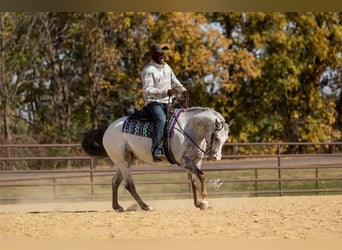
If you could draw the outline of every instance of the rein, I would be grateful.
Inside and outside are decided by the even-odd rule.
[[[174,129],[179,131],[187,138],[188,138],[191,143],[200,151],[205,155],[206,154],[206,150],[203,149],[198,145],[196,143],[184,130],[179,123],[179,122],[176,116],[175,120],[179,128],[174,128]],[[172,112],[174,111],[175,103],[175,98],[172,98],[172,102],[170,96],[169,99],[167,109],[167,119],[168,121],[170,117],[169,117]],[[211,152],[211,147],[214,135],[214,131],[211,136],[211,139],[209,143],[206,139],[207,145],[208,146],[209,146]],[[188,103],[189,99],[187,97],[185,100],[185,108],[188,108]],[[222,127],[214,130],[216,131],[218,131],[224,128],[223,123],[225,122],[221,122]],[[168,142],[168,149],[170,149],[170,146]]]
[[[197,149],[198,149],[203,153],[204,153],[205,155],[206,151],[199,147],[187,133],[182,128],[179,123],[177,119],[176,120],[177,125],[178,123],[179,128],[174,128],[179,131],[184,135],[191,141],[193,145],[197,147]]]
[[[178,123],[179,128],[174,128],[177,129],[179,131],[184,135],[191,141],[193,145],[197,147],[201,152],[205,154],[206,152],[206,150],[204,150],[197,145],[193,140],[181,127],[177,119],[176,118],[177,125]],[[206,141],[208,146],[210,147],[210,151],[211,151],[211,147],[214,135],[214,131],[211,136],[211,139],[209,143],[206,139]],[[215,129],[215,131],[219,131],[223,129],[223,121],[222,123],[221,121],[222,127],[220,128]]]
[[[174,128],[174,129],[179,131],[190,140],[193,145],[203,153],[204,153],[205,155],[206,151],[199,147],[193,140],[184,130],[179,123],[178,119],[176,117],[175,120],[179,128]],[[167,120],[169,120],[169,115],[173,112],[175,105],[175,98],[172,98],[169,96],[168,106],[167,111],[167,116],[168,116]],[[188,97],[184,99],[186,100],[183,100],[185,105],[185,108],[188,108],[189,96],[186,96]],[[170,147],[168,142],[168,148]],[[171,98],[172,100],[171,102]],[[212,142],[212,139],[211,140]],[[208,145],[208,142],[207,143]],[[211,146],[211,143],[210,144]]]

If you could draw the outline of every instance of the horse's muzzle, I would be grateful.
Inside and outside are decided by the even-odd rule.
[[[211,160],[216,161],[222,160],[221,159],[221,155],[220,155],[216,153],[215,153],[211,155]]]

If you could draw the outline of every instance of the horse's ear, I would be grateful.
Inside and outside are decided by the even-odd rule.
[[[216,118],[215,123],[217,129],[222,129],[223,128],[223,124],[220,120]]]
[[[233,119],[231,120],[227,123],[229,127],[233,124],[235,120]]]

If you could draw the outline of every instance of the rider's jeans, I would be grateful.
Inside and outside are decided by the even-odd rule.
[[[163,136],[163,132],[166,122],[166,111],[165,113],[166,108],[166,104],[157,102],[152,102],[146,105],[148,109],[152,115],[154,120],[154,124],[152,134],[152,150],[156,149],[159,145]]]

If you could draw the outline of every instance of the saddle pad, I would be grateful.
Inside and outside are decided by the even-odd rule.
[[[153,126],[153,123],[149,122],[145,122],[138,120],[130,120],[126,119],[123,125],[122,130],[123,132],[136,135],[138,136],[149,137],[151,138],[151,134]]]
[[[133,134],[139,136],[152,138],[151,137],[153,127],[153,123],[152,122],[148,122],[135,119],[126,119],[123,125],[122,130],[123,132]],[[173,129],[180,114],[183,110],[184,109],[176,109],[167,125],[168,136],[171,137],[173,133]]]

